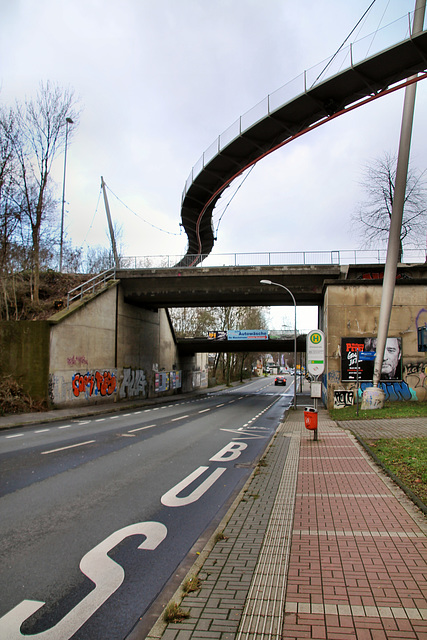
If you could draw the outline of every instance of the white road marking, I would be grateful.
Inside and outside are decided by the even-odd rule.
[[[208,408],[203,410],[198,411],[199,414],[202,413],[208,412],[212,409]]]
[[[53,453],[73,448],[90,444],[95,442],[95,440],[91,440],[85,442],[79,443],[72,445],[70,445],[52,450],[46,451],[41,452],[42,455]]]
[[[138,549],[155,550],[167,535],[167,528],[162,523],[154,522],[139,522],[125,527],[113,533],[83,556],[80,565],[80,570],[95,584],[95,588],[72,609],[53,627],[33,636],[23,635],[20,630],[22,623],[30,616],[41,608],[45,603],[41,601],[29,600],[23,600],[13,609],[0,619],[0,637],[10,640],[20,640],[33,637],[42,640],[69,640],[76,632],[122,584],[125,574],[124,569],[108,556],[108,553],[129,536],[140,535],[146,536],[145,540],[139,545]]]
[[[65,429],[70,428],[74,425],[68,424],[70,425],[59,426],[58,429]]]
[[[161,497],[161,502],[164,506],[171,507],[179,507],[188,505],[198,500],[214,483],[227,469],[224,467],[219,467],[212,472],[205,480],[188,495],[183,497],[177,497],[181,492],[201,475],[210,468],[206,466],[201,466]]]
[[[21,437],[25,434],[22,433],[18,433],[20,434],[15,434],[4,436],[8,439],[14,438]]]
[[[102,422],[106,420],[106,418],[98,418],[100,419],[96,419],[95,422]]]
[[[216,409],[217,408],[224,406],[225,403],[221,403],[221,404],[216,405]]]
[[[128,431],[128,433],[138,432],[139,431],[151,428],[156,426],[157,425],[154,424],[150,425],[133,429]]]
[[[38,433],[36,434],[47,432],[51,430],[49,428],[45,428],[47,429],[43,429],[37,430],[33,433]]]
[[[189,415],[185,415],[183,416],[177,417],[173,419],[171,419],[172,422],[175,421],[181,420],[189,417]]]

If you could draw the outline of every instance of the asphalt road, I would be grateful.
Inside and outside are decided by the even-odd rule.
[[[194,559],[198,541],[214,528],[248,477],[292,401],[293,387],[274,387],[272,377],[247,383],[243,388],[122,413],[16,429],[0,432],[0,640],[35,638],[46,640],[122,640],[148,611],[164,588],[179,577],[179,566],[186,559]]]

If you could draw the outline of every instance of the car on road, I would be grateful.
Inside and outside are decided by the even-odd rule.
[[[286,385],[286,380],[284,376],[280,375],[279,375],[275,377],[274,385]]]

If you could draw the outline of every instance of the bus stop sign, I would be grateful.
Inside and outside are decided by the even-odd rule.
[[[306,343],[306,351],[307,369],[309,374],[316,377],[322,374],[325,368],[325,337],[323,332],[319,330],[312,330],[307,334]]]

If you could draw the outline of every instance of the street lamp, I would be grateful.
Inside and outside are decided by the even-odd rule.
[[[61,223],[60,240],[60,247],[59,268],[59,272],[62,273],[63,244],[64,218],[65,196],[65,189],[66,167],[67,149],[68,137],[68,133],[69,125],[73,124],[73,120],[69,116],[66,119],[65,151],[64,152],[64,167],[63,182],[62,205]]]
[[[273,282],[269,280],[260,280],[261,284],[271,285],[280,287],[284,289],[289,293],[292,298],[294,306],[294,396],[293,407],[295,411],[297,409],[296,394],[297,380],[296,382],[297,368],[297,342],[296,319],[296,301],[294,296],[290,290],[285,286],[279,283]]]

